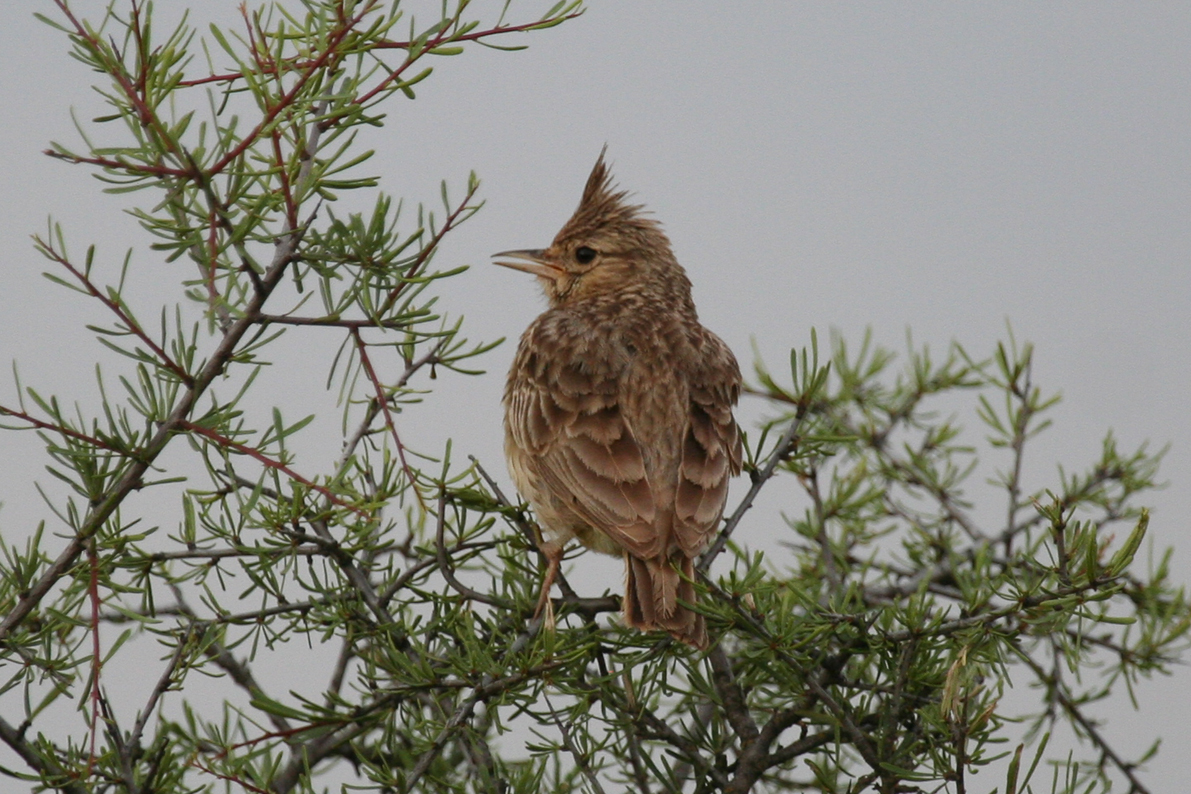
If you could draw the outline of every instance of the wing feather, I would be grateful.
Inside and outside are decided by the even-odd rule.
[[[566,346],[514,366],[506,398],[508,431],[516,444],[530,452],[523,463],[572,514],[631,553],[645,557],[656,555],[661,549],[651,528],[657,516],[655,490],[648,479],[644,454],[618,402],[618,367],[585,349],[582,362],[574,360],[580,353]]]
[[[608,354],[602,357],[589,346],[559,345],[543,353],[548,346],[541,342],[528,346],[537,352],[514,367],[506,397],[509,434],[518,446],[529,453],[522,461],[567,513],[602,533],[635,558],[665,560],[676,554],[693,559],[707,546],[721,518],[730,477],[741,471],[741,440],[731,411],[739,393],[740,373],[730,352],[718,338],[706,331],[701,345],[704,357],[689,370],[676,372],[684,386],[674,393],[675,406],[646,418],[640,402],[625,404],[620,397],[630,363]],[[664,420],[683,422],[666,433],[658,433],[659,414]],[[681,445],[672,452],[653,448],[665,438],[673,438],[661,446]],[[685,401],[689,407],[684,417],[680,405]],[[647,438],[651,448],[643,450],[642,439]],[[641,436],[646,427],[652,435]]]
[[[708,349],[705,366],[698,370],[690,388],[691,403],[688,423],[683,442],[682,456],[675,502],[674,541],[687,557],[694,557],[704,549],[716,531],[723,512],[730,477],[740,473],[742,465],[742,446],[738,427],[732,415],[732,409],[738,397],[741,379],[735,360],[722,342],[708,332],[706,342]]]

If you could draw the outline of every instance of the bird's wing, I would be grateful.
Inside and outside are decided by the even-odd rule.
[[[593,358],[590,349],[581,357],[556,348],[548,355],[527,355],[513,367],[519,375],[510,382],[506,397],[508,424],[513,442],[530,453],[524,462],[547,487],[551,496],[593,528],[599,530],[636,557],[648,558],[662,554],[665,539],[660,537],[653,526],[657,511],[654,489],[650,485],[641,448],[618,403],[618,371]]]
[[[739,395],[741,376],[735,359],[725,344],[707,331],[705,355],[690,384],[691,403],[688,423],[685,433],[675,501],[674,541],[687,557],[693,557],[702,552],[715,532],[724,509],[729,478],[739,473],[742,465],[742,447],[739,429],[732,415],[732,409]]]

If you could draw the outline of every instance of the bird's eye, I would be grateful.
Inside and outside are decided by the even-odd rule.
[[[581,246],[575,250],[575,258],[577,262],[584,265],[592,262],[598,253],[595,250],[586,246]]]

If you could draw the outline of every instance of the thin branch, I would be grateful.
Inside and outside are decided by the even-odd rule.
[[[324,317],[305,317],[282,315],[271,315],[265,314],[258,317],[258,322],[263,325],[277,324],[282,325],[326,327],[334,327],[355,330],[371,328],[403,330],[409,328],[409,321],[404,319],[394,320],[366,319],[352,320],[332,316]]]
[[[89,46],[97,59],[103,60],[104,70],[119,86],[142,127],[151,133],[157,144],[168,153],[176,155],[178,151],[177,143],[170,135],[144,96],[144,84],[138,85],[136,80],[132,79],[119,59],[113,60],[106,57],[102,41],[72,13],[65,0],[54,0],[55,4],[74,29],[74,36]],[[134,26],[138,35],[142,35],[138,25]]]
[[[813,752],[821,747],[834,741],[838,737],[838,733],[833,727],[814,734],[810,734],[784,747],[780,747],[772,752],[769,757],[769,768],[785,764],[803,755]],[[863,791],[865,787],[856,787],[854,791]]]
[[[130,794],[137,794],[138,790],[133,765],[133,754],[129,744],[125,742],[115,713],[106,694],[101,694],[99,701],[101,705],[106,734],[116,756],[120,774]],[[89,769],[88,776],[94,773]]]
[[[173,616],[185,616],[205,625],[245,625],[260,624],[265,618],[294,613],[303,614],[319,606],[325,606],[335,599],[321,599],[287,603],[239,613],[225,613],[206,618],[199,617],[188,607],[178,605],[154,608],[152,614],[142,613],[114,612],[102,614],[101,619],[104,623],[120,624]]]
[[[427,771],[444,747],[448,738],[470,718],[476,706],[511,686],[526,678],[526,674],[518,674],[500,679],[493,680],[490,675],[485,675],[482,683],[474,688],[470,695],[457,707],[433,741],[428,749],[423,752],[414,766],[404,780],[403,790],[408,793],[417,790],[417,784]]]
[[[171,358],[144,330],[125,308],[122,301],[108,296],[97,287],[87,274],[76,267],[62,254],[55,249],[52,244],[45,241],[39,236],[34,236],[35,243],[48,257],[62,266],[82,284],[89,295],[98,300],[116,316],[128,332],[134,335],[153,352],[154,357],[182,383],[187,386],[193,386],[194,381],[191,375]]]
[[[75,528],[74,536],[67,546],[25,593],[0,623],[0,642],[6,640],[15,628],[27,618],[57,582],[71,570],[86,544],[118,509],[128,495],[142,485],[144,475],[182,428],[197,402],[214,380],[222,375],[233,358],[242,339],[256,325],[255,318],[286,272],[293,259],[302,235],[298,230],[290,230],[279,236],[269,268],[261,279],[262,289],[252,295],[241,317],[228,328],[203,368],[179,396],[176,405],[141,449],[136,459],[130,462],[115,485],[93,502],[82,524]]]
[[[170,177],[180,179],[191,178],[195,175],[189,170],[145,163],[135,163],[119,158],[115,159],[102,157],[86,157],[53,149],[46,149],[41,152],[47,156],[72,164],[91,165],[111,170],[123,171],[130,174],[157,177]]]
[[[564,747],[574,760],[579,769],[597,794],[604,794],[604,790],[594,772],[591,768],[585,755],[579,751],[572,738],[571,732],[559,717],[558,713],[547,695],[542,694],[545,701],[551,717],[560,734]]]
[[[348,503],[328,489],[299,474],[285,464],[267,455],[256,448],[239,443],[209,428],[182,419],[178,424],[180,428],[205,437],[214,442],[218,447],[234,450],[252,458],[268,468],[281,472],[291,479],[321,494],[332,503],[367,519],[372,517],[368,511]]]
[[[26,422],[35,428],[54,432],[97,448],[126,457],[134,457],[134,452],[119,448],[97,437],[91,436],[72,429],[64,425],[40,420],[22,411],[0,405],[0,416],[10,416]],[[11,428],[19,430],[26,430],[30,428]]]
[[[572,19],[582,15],[582,9],[563,16],[517,25],[501,26],[465,34],[452,36],[447,43],[478,41],[485,38],[503,34],[528,31],[542,26]],[[244,79],[246,72],[228,72],[204,77],[178,81],[179,86],[191,87],[224,82],[228,83]],[[280,74],[308,69],[312,63],[311,59],[294,58],[284,59],[261,72],[265,74]],[[373,44],[373,49],[408,49],[415,43],[411,41],[380,41]],[[439,41],[433,46],[439,46],[445,42]]]
[[[462,584],[454,575],[454,567],[447,552],[445,541],[445,494],[440,492],[437,504],[436,537],[436,558],[438,562],[438,567],[450,587],[467,599],[488,605],[498,609],[512,611],[513,605],[505,600],[484,594]]]
[[[388,294],[376,313],[377,317],[384,317],[395,305],[397,300],[408,285],[415,282],[414,278],[419,275],[445,236],[458,224],[463,213],[470,208],[468,204],[479,188],[479,182],[470,185],[463,199],[445,220],[443,224],[427,243],[421,248],[417,256],[404,274],[402,280]]]
[[[239,547],[224,549],[191,550],[168,552],[150,552],[141,557],[135,557],[133,564],[161,562],[171,560],[201,560],[211,562],[222,559],[237,558],[258,558],[264,556],[280,557],[297,556],[327,556],[328,550],[323,545],[299,546],[286,545],[275,547]]]
[[[1014,645],[1009,645],[1018,657],[1023,660],[1067,713],[1088,736],[1103,756],[1108,758],[1113,764],[1131,783],[1130,794],[1149,794],[1149,789],[1145,787],[1135,774],[1136,764],[1125,761],[1112,748],[1091,720],[1085,716],[1079,707],[1066,692],[1064,686],[1052,675],[1046,672],[1030,655]]]
[[[751,487],[730,517],[726,521],[716,540],[701,557],[696,569],[699,573],[704,574],[709,570],[713,561],[724,549],[736,527],[750,508],[763,487],[776,472],[778,465],[785,460],[795,445],[798,431],[807,413],[806,408],[800,407],[763,467],[754,475]]]
[[[335,549],[332,558],[344,573],[349,581],[378,621],[383,625],[387,626],[395,624],[392,615],[378,596],[372,582],[353,557],[342,549],[334,538],[326,522],[320,519],[312,520],[311,525],[319,536],[333,545]]]
[[[283,794],[297,786],[299,781],[326,758],[341,751],[343,747],[370,730],[370,725],[362,721],[353,721],[341,728],[321,736],[315,740],[301,743],[300,749],[270,782],[269,794]]]
[[[651,794],[650,779],[650,774],[643,760],[643,751],[638,733],[630,728],[626,733],[625,737],[633,779],[639,794]]]
[[[259,696],[267,698],[266,694],[255,678],[248,664],[240,662],[222,642],[213,639],[203,647],[204,653],[217,666],[228,674],[232,681],[253,697]],[[205,630],[207,626],[223,622],[234,622],[230,620],[206,620],[199,618],[187,602],[184,594],[179,586],[171,583],[170,586],[180,611],[192,621],[187,628],[188,633],[200,629]],[[277,731],[292,731],[287,718],[268,712],[267,717]],[[179,649],[184,648],[184,642],[179,641]]]
[[[192,638],[195,634],[196,628],[192,623],[177,638],[177,646],[174,653],[153,689],[145,705],[138,716],[127,742],[127,753],[121,754],[129,756],[123,760],[130,765],[133,760],[132,755],[140,751],[141,736],[161,697],[172,686],[174,673],[181,664]]]
[[[91,610],[90,627],[92,650],[89,688],[92,706],[90,733],[90,745],[86,775],[91,775],[96,758],[96,744],[100,718],[99,710],[101,682],[102,660],[100,633],[100,611],[102,600],[99,593],[99,562],[96,549],[96,540],[92,536],[87,545],[88,582],[87,595]]]
[[[843,579],[837,565],[827,526],[827,519],[818,478],[818,467],[813,464],[804,480],[804,486],[812,501],[815,520],[815,540],[819,547],[818,555],[823,567],[824,575],[828,586],[821,597],[826,601],[843,589]]]
[[[74,781],[78,780],[78,774],[73,771],[67,771],[54,759],[44,757],[27,742],[24,736],[28,724],[23,724],[19,730],[6,721],[3,715],[0,715],[0,739],[32,769],[37,771],[45,781],[64,794],[89,794],[90,787]]]
[[[491,491],[502,511],[502,514],[516,526],[534,549],[538,551],[540,563],[544,569],[545,563],[545,557],[538,545],[537,534],[534,528],[524,516],[522,512],[513,506],[505,496],[497,483],[486,471],[475,456],[469,455],[469,459]],[[563,603],[582,603],[587,599],[581,599],[570,585],[562,571],[558,570],[555,581],[564,595]]]
[[[274,105],[266,110],[262,119],[235,145],[206,171],[211,177],[223,172],[230,164],[245,153],[277,119],[283,111],[292,106],[309,81],[325,67],[331,69],[327,64],[334,57],[337,61],[342,55],[339,51],[339,47],[358,24],[371,10],[375,3],[362,3],[360,12],[353,16],[342,20],[342,24],[338,26],[327,35],[323,44],[324,48],[320,54],[305,64],[294,84],[289,91],[282,95]],[[312,124],[317,130],[320,125]],[[313,157],[306,161],[311,162]]]
[[[722,702],[725,716],[740,740],[742,747],[746,748],[756,740],[759,734],[757,725],[750,712],[743,692],[735,680],[730,661],[724,651],[721,643],[717,643],[708,653],[708,660],[713,671],[712,682]]]
[[[1026,436],[1026,432],[1033,412],[1029,397],[1031,386],[1031,365],[1027,359],[1025,370],[1025,380],[1024,389],[1018,386],[1015,378],[1007,385],[1010,391],[1018,400],[1020,404],[1015,419],[1010,447],[1013,453],[1013,467],[1007,485],[1009,500],[1007,511],[1006,529],[1004,535],[1005,552],[1007,556],[1011,554],[1012,539],[1016,533],[1016,516],[1020,506],[1020,486]]]
[[[356,449],[365,436],[371,432],[371,424],[381,412],[381,406],[378,400],[371,400],[364,418],[346,443],[336,466],[337,477],[342,475],[350,464]],[[408,362],[404,371],[391,388],[393,394],[405,387],[414,374],[428,365],[432,365],[438,362],[440,353],[448,341],[448,337],[442,337],[429,351],[419,358]]]
[[[875,772],[883,773],[884,769],[877,751],[873,746],[866,731],[857,724],[849,710],[834,698],[813,673],[804,677],[807,687],[816,698],[824,704],[838,722],[839,726],[865,761]],[[709,586],[709,591],[725,604],[731,606],[740,621],[747,624],[754,633],[768,643],[775,656],[792,669],[805,673],[805,667],[789,656],[782,648],[781,644],[756,617],[741,607],[737,600],[729,597],[705,576],[702,581]]]
[[[647,708],[639,706],[633,711],[626,708],[627,704],[619,704],[616,710],[630,717],[633,723],[647,738],[651,737],[667,742],[676,750],[704,776],[711,780],[722,789],[728,788],[729,780],[721,770],[709,762],[703,755],[702,749],[696,742],[679,734],[667,723]]]
[[[380,406],[385,418],[385,424],[394,442],[402,469],[416,498],[424,512],[427,508],[419,489],[417,478],[407,459],[404,445],[397,432],[395,420],[389,407],[390,399],[373,366],[367,352],[367,348],[358,329],[352,329],[351,334],[367,378],[374,387],[376,405]]]
[[[447,33],[452,27],[457,27],[464,5],[460,4],[456,16],[451,25],[446,25],[439,34],[423,42],[417,42],[420,46],[414,57],[408,57],[402,65],[394,70],[372,90],[356,99],[356,103],[363,106],[384,90],[412,65],[424,55],[445,44],[453,44],[457,42],[476,41],[495,35],[527,31],[561,23],[579,16],[584,12],[582,8],[569,14],[519,25],[500,26],[484,31],[478,31],[460,35]],[[384,49],[388,48],[409,50],[415,45],[414,41],[377,42],[375,49]]]
[[[763,729],[754,740],[743,745],[736,764],[735,774],[729,786],[724,789],[725,794],[746,794],[751,791],[764,772],[781,762],[768,750],[786,729],[800,721],[808,709],[807,703],[801,703],[794,707],[783,710],[773,715]],[[834,729],[821,732],[831,739],[838,737],[838,732]],[[809,746],[816,747],[820,744],[811,742]],[[801,743],[795,744],[801,748]]]

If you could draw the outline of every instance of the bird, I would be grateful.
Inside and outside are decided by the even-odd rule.
[[[689,280],[659,222],[615,186],[604,148],[588,177],[578,207],[547,248],[510,250],[493,255],[496,264],[536,276],[550,305],[522,334],[503,395],[506,460],[515,488],[534,510],[539,529],[537,544],[547,563],[535,617],[552,609],[549,596],[566,547],[572,538],[593,551],[624,557],[626,573],[622,609],[623,623],[641,631],[662,631],[697,650],[709,647],[705,618],[695,610],[695,560],[714,538],[723,514],[730,478],[742,471],[742,436],[733,414],[743,379],[730,347],[699,322]]]

